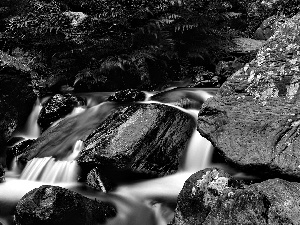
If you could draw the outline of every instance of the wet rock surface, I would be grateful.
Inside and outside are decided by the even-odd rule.
[[[13,159],[14,158],[24,153],[28,147],[32,145],[35,141],[34,139],[28,139],[20,142],[12,147],[9,147],[7,150],[6,162],[8,166],[12,161]]]
[[[67,225],[65,224],[81,225],[102,224],[109,217],[115,216],[116,212],[115,208],[112,205],[87,198],[75,192],[56,186],[44,185],[29,192],[23,196],[16,206],[15,221],[17,225]]]
[[[173,107],[157,104],[137,104],[133,105],[120,107],[107,118],[84,142],[85,148],[81,151],[77,160],[81,166],[86,168],[99,166],[108,170],[112,167],[119,169],[128,169],[139,172],[159,175],[163,175],[177,171],[179,163],[179,160],[187,145],[188,141],[192,134],[195,124],[193,117]]]
[[[298,36],[300,31],[298,27],[300,16],[299,14],[291,19],[287,20],[274,34],[260,50],[255,59],[231,76],[221,87],[216,97],[208,99],[203,105],[198,118],[198,130],[201,135],[209,139],[227,161],[245,170],[259,172],[260,175],[265,175],[274,177],[283,176],[300,177],[300,160],[298,148],[300,139],[299,138],[299,84],[300,44]]]
[[[145,93],[135,89],[125,89],[127,90],[123,90],[115,92],[115,93],[107,98],[107,101],[120,102],[120,103],[125,102],[130,102],[143,101],[146,99],[146,95]]]
[[[249,185],[245,185],[220,170],[214,169],[207,169],[194,174],[186,181],[184,186],[178,197],[177,206],[173,223],[175,225],[189,224],[190,225],[203,224],[207,225],[216,224],[228,225],[235,224],[263,224],[267,225],[276,224],[299,224],[300,202],[300,184],[279,179],[272,179],[259,183]]]
[[[47,129],[49,127],[56,121],[64,117],[70,113],[71,113],[75,106],[83,106],[85,105],[85,101],[83,98],[75,96],[71,94],[56,94],[45,102],[43,105],[43,107],[40,112],[38,119],[38,123],[42,129],[43,131]]]

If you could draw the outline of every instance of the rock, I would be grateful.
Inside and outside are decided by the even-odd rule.
[[[273,16],[272,16],[263,21],[260,27],[255,31],[254,36],[253,34],[254,39],[261,40],[265,40],[269,39],[280,26],[285,22],[286,18],[284,15],[280,15],[280,16],[275,15]]]
[[[231,76],[221,87],[216,97],[208,99],[203,105],[199,113],[198,122],[198,130],[200,134],[210,140],[227,162],[234,164],[244,170],[256,172],[261,176],[275,177],[282,176],[300,177],[300,153],[298,150],[300,140],[298,136],[299,122],[300,113],[299,108],[300,103],[299,98],[300,49],[299,34],[300,13],[291,19],[287,20],[285,24],[270,37],[267,42],[259,51],[255,59]]]
[[[16,206],[15,221],[17,225],[67,225],[65,224],[79,225],[102,224],[109,217],[115,216],[116,212],[115,208],[108,204],[87,198],[75,192],[56,186],[44,185],[29,192],[22,197]]]
[[[300,224],[300,216],[299,218],[300,209],[299,205],[300,201],[300,184],[295,182],[290,182],[278,179],[271,179],[273,180],[268,180],[261,183],[254,184],[249,186],[244,189],[239,189],[234,192],[221,196],[216,203],[203,224],[208,225],[212,224],[212,220],[216,224],[222,224],[226,225],[235,224],[239,224],[243,225],[250,224],[263,224],[268,225],[291,224]]]
[[[104,178],[103,180],[103,176],[101,176],[97,168],[94,168],[87,174],[86,183],[89,187],[91,187],[96,190],[103,192],[106,192],[111,189],[109,184],[106,182],[105,181],[108,179]],[[104,183],[103,181],[104,180]]]
[[[13,159],[14,158],[24,153],[25,153],[26,149],[34,143],[36,141],[33,139],[26,139],[28,140],[24,140],[17,144],[12,147],[8,148],[7,153],[6,161],[8,166],[12,161]]]
[[[240,187],[243,184],[233,179],[230,175],[223,171],[215,168],[210,168],[198,172],[192,175],[185,183],[183,188],[178,197],[177,202],[177,206],[175,211],[175,215],[173,225],[180,225],[187,224],[192,225],[203,224],[203,223],[220,196],[231,192]]]
[[[248,26],[247,30],[249,31],[251,37],[255,30],[261,25],[263,21],[268,19],[269,18],[274,16],[277,17],[277,15],[283,15],[281,16],[291,17],[295,15],[299,12],[300,5],[300,1],[282,0],[253,0],[249,1],[245,1]],[[260,34],[264,34],[264,32]]]
[[[244,225],[249,224],[263,224],[267,225],[286,224],[299,224],[300,202],[300,184],[295,182],[290,182],[279,179],[272,179],[250,185],[246,185],[231,177],[221,170],[211,168],[200,171],[194,174],[186,181],[184,186],[178,197],[173,225],[180,225],[187,224],[191,225],[204,224],[204,225],[219,224],[227,225],[236,224]]]
[[[256,40],[249,38],[237,38],[233,39],[233,41],[235,44],[234,48],[231,49],[232,52],[237,53],[241,53],[245,54],[249,53],[256,52],[264,45],[265,41]]]
[[[0,164],[0,183],[4,182],[5,180],[5,171],[1,163]]]
[[[56,121],[64,117],[70,113],[71,113],[75,106],[81,106],[85,105],[85,100],[80,97],[75,96],[70,94],[56,94],[45,102],[43,105],[43,107],[40,112],[38,119],[38,123],[42,129],[43,131],[47,129],[49,127]]]
[[[191,136],[195,125],[193,117],[175,108],[159,104],[136,104],[128,106],[121,106],[115,111],[104,121],[99,126],[84,142],[85,148],[81,151],[77,160],[80,165],[83,169],[88,171],[97,166],[101,169],[108,170],[112,167],[118,170],[126,169],[140,173],[153,174],[160,176],[177,171],[179,162]]]
[[[123,90],[115,92],[115,93],[107,98],[107,101],[120,102],[120,103],[125,102],[130,103],[128,102],[144,101],[146,98],[146,94],[143,92],[139,91],[135,89],[125,89],[127,90]]]

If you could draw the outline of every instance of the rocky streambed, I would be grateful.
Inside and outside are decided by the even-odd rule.
[[[172,224],[176,225],[217,224],[300,224],[300,182],[299,123],[300,31],[300,13],[291,18],[268,19],[256,32],[256,37],[262,37],[264,41],[254,59],[229,77],[214,97],[208,99],[185,89],[159,93],[151,98],[159,102],[143,103],[145,95],[131,90],[111,97],[104,103],[86,109],[84,113],[68,116],[55,124],[54,121],[65,116],[72,111],[75,106],[85,107],[87,102],[74,96],[69,100],[70,95],[60,95],[48,100],[50,111],[45,122],[41,122],[46,116],[46,105],[39,121],[46,126],[38,139],[6,149],[1,145],[1,163],[5,168],[7,158],[17,157],[20,164],[24,164],[31,159],[53,157],[59,160],[64,159],[72,153],[75,141],[82,140],[83,146],[75,157],[82,170],[77,179],[84,183],[83,188],[64,188],[53,185],[39,185],[34,183],[30,191],[23,187],[18,187],[27,193],[0,206],[0,215],[4,218],[15,215],[14,223],[10,217],[7,223],[26,224],[100,224],[142,224]],[[188,174],[181,177],[183,154],[188,145],[188,141],[196,127],[199,133],[210,141],[215,148],[214,157],[232,168],[209,168],[197,172],[188,178],[178,196],[175,209],[174,217],[168,220],[162,220],[154,211],[144,204],[140,197],[121,194],[144,190],[162,193],[151,199],[153,205],[158,202],[170,203],[167,198],[170,187],[175,178],[187,179]],[[30,110],[18,110],[22,103],[7,104],[7,98],[1,98],[1,107],[7,108],[9,115],[2,110],[1,143],[6,143],[14,130],[21,125],[21,118],[28,115]],[[185,108],[194,107],[200,110],[197,122],[193,116],[169,105],[157,104],[162,102]],[[136,182],[141,179],[151,178],[152,182],[139,185],[130,185],[126,188],[116,189],[123,181]],[[3,182],[0,187],[0,200],[8,198],[8,189]],[[52,100],[61,102],[56,109],[61,115],[51,113]],[[257,179],[246,179],[231,171],[238,171],[249,175],[255,175]],[[23,92],[28,102],[33,102],[32,93]],[[88,187],[98,192],[92,194]],[[84,197],[76,192],[82,193],[90,198]],[[187,171],[189,175],[196,171]],[[13,94],[6,89],[8,95]],[[156,181],[164,181],[157,185]],[[95,196],[103,197],[95,200]]]

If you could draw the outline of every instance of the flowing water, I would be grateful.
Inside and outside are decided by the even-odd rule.
[[[99,114],[104,119],[116,105],[110,104],[102,103],[110,93],[94,93],[82,95],[88,100],[88,108],[76,108],[68,117],[80,114],[75,125],[67,135],[63,134],[61,144],[52,148],[68,148],[69,145],[73,146],[71,151],[59,160],[52,157],[38,158],[34,158],[28,162],[21,174],[15,159],[11,170],[7,171],[6,182],[0,184],[0,222],[8,225],[12,224],[12,211],[18,200],[26,193],[31,190],[44,184],[50,184],[64,187],[79,192],[90,198],[98,198],[101,200],[111,202],[116,205],[118,212],[117,217],[107,220],[106,225],[123,225],[127,224],[134,225],[146,224],[157,225],[165,225],[172,219],[174,208],[169,206],[176,203],[177,196],[182,188],[185,181],[191,174],[197,171],[211,166],[211,159],[213,150],[212,145],[195,130],[189,142],[188,147],[185,152],[185,159],[179,171],[175,174],[160,178],[135,183],[128,185],[121,185],[113,192],[104,194],[102,193],[86,192],[80,183],[76,182],[79,168],[75,160],[77,156],[84,146],[81,140],[86,129],[81,129],[84,127],[89,127],[93,125],[95,117],[99,123]],[[29,118],[26,126],[23,131],[15,134],[27,138],[38,138],[40,131],[36,121],[41,107],[41,103],[37,101]],[[203,102],[213,95],[208,92],[197,89],[181,89],[170,94],[173,98],[177,95],[185,95],[192,96],[193,100]],[[197,118],[198,109],[184,109],[176,107],[185,112]],[[154,93],[147,93],[147,99],[144,104],[152,102],[151,97]],[[164,104],[166,103],[154,102],[158,104]]]

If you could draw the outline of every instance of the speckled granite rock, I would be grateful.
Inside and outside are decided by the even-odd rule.
[[[206,169],[198,172],[192,175],[185,183],[183,188],[178,197],[177,202],[177,206],[175,211],[175,215],[173,223],[175,225],[197,225],[203,223],[218,199],[221,196],[225,193],[229,193],[238,188],[242,186],[242,183],[237,181],[233,179],[230,175],[223,171],[215,168],[210,169]]]
[[[290,182],[279,179],[272,179],[259,183],[248,185],[244,185],[229,176],[220,170],[212,169],[208,169],[193,174],[186,182],[178,198],[173,225],[199,225],[197,224],[210,225],[214,224],[223,225],[230,225],[234,224],[245,225],[251,224],[268,225],[296,224],[300,224],[300,184],[295,182]]]
[[[121,106],[106,119],[84,142],[85,148],[81,151],[77,160],[82,168],[92,168],[96,166],[109,168],[113,167],[117,169],[129,169],[135,171],[146,173],[153,173],[159,175],[163,175],[177,171],[180,158],[186,146],[196,124],[193,117],[175,108],[159,104],[136,104],[128,106]]]
[[[248,26],[248,30],[250,31],[252,35],[256,29],[260,26],[263,21],[272,16],[279,15],[284,15],[288,17],[292,17],[293,16],[299,12],[300,2],[296,0],[249,0],[245,1]]]
[[[284,23],[287,18],[283,15],[274,15],[264,20],[260,26],[255,32],[253,36],[255,38],[253,39],[262,40],[266,40],[271,37],[278,28]]]
[[[208,99],[203,105],[198,118],[198,130],[200,134],[210,140],[227,161],[245,170],[257,172],[261,175],[276,176],[285,176],[300,177],[300,154],[299,150],[300,140],[299,136],[300,114],[299,82],[300,68],[300,30],[298,25],[300,21],[300,13],[282,25],[259,51],[255,59],[231,76],[220,89],[216,97]]]
[[[43,131],[47,129],[49,127],[56,121],[64,117],[68,114],[71,113],[74,108],[74,107],[78,106],[85,105],[85,100],[80,97],[75,96],[70,94],[56,94],[45,102],[42,109],[41,110],[37,121]]]
[[[31,191],[26,194],[21,198],[16,207],[15,219],[16,225],[64,225],[68,224],[77,225],[90,225],[103,223],[109,217],[116,216],[116,209],[109,204],[89,199],[75,192],[56,186],[44,185]]]

